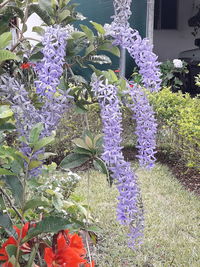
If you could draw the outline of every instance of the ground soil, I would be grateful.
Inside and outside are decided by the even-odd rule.
[[[161,151],[158,151],[156,155],[157,161],[168,166],[174,175],[179,181],[186,189],[186,190],[191,191],[200,196],[200,172],[194,168],[190,168],[185,166],[184,162],[180,160],[180,156],[175,154],[170,154],[160,150]],[[126,159],[131,161],[136,159],[136,150],[133,148],[124,148],[123,152]]]

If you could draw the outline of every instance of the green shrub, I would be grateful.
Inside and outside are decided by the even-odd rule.
[[[159,125],[158,137],[159,145],[166,148],[166,144],[168,149],[179,153],[183,159],[187,161],[187,166],[196,168],[200,169],[200,159],[199,155],[200,151],[200,99],[197,97],[192,99],[188,94],[184,94],[180,92],[172,93],[169,88],[164,88],[163,90],[150,96],[150,100],[155,110]]]

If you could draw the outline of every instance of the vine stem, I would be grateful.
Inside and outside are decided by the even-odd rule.
[[[90,172],[88,169],[87,174],[87,204],[89,210],[90,202]],[[86,232],[86,244],[88,253],[89,261],[90,266],[92,267],[92,261],[90,249],[88,239],[88,235]],[[88,229],[89,221],[88,214],[87,212],[86,221],[86,226]]]
[[[12,0],[5,0],[4,2],[0,4],[0,10],[2,8],[10,2]]]
[[[2,196],[3,194],[9,203],[11,207],[15,212],[19,218],[23,221],[24,224],[25,222],[22,217],[22,216],[18,210],[13,204],[11,199],[7,193],[1,188],[0,189],[1,194],[2,192]]]
[[[19,256],[20,252],[20,247],[22,239],[22,231],[24,223],[24,205],[22,208],[22,212],[21,227],[19,239],[18,238],[17,245],[16,258],[14,267],[18,267]],[[23,178],[23,202],[22,202],[25,206],[26,198],[26,182],[28,178],[29,174],[29,167],[33,153],[33,150],[28,160],[27,165],[25,170],[25,174]]]

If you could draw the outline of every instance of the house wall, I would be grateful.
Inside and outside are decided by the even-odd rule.
[[[192,49],[196,48],[194,44],[195,37],[191,34],[193,28],[189,27],[188,24],[188,19],[195,14],[195,10],[193,8],[193,1],[191,0],[179,0],[178,15],[178,29],[176,30],[154,30],[154,52],[159,56],[159,60],[162,61],[166,61],[164,60],[178,58],[179,53],[183,51]]]

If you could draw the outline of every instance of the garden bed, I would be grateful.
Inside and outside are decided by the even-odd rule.
[[[200,195],[200,172],[194,168],[192,168],[186,167],[186,164],[182,161],[180,160],[180,156],[177,154],[167,153],[161,150],[158,150],[157,155],[156,153],[157,161],[168,166],[172,172],[173,174],[178,180],[187,190],[195,193],[199,195]],[[127,160],[135,160],[137,151],[133,148],[131,147],[128,147],[124,148],[124,155]]]

